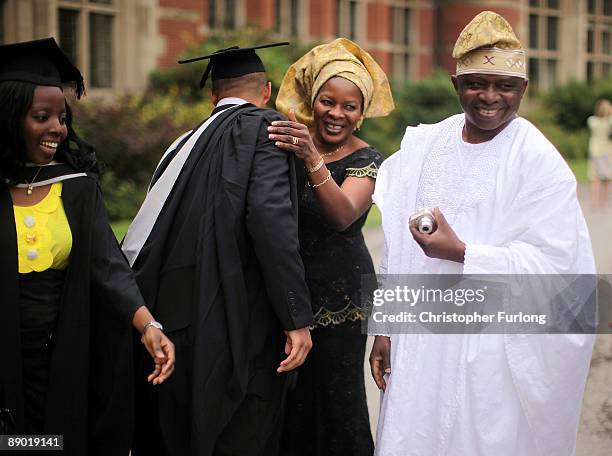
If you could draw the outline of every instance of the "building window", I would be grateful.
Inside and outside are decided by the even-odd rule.
[[[286,36],[299,36],[301,32],[304,18],[301,12],[302,5],[300,0],[275,0],[276,16],[275,28],[276,32]]]
[[[538,16],[534,14],[529,14],[529,48],[534,49],[538,47]]]
[[[587,68],[586,66],[587,78],[589,81],[600,78],[605,77],[609,74],[608,68],[612,63],[612,25],[610,19],[612,2],[599,0],[596,4],[596,13],[589,16],[587,28]]]
[[[208,22],[209,28],[214,29],[216,26],[217,18],[217,14],[216,1],[214,0],[209,0],[208,3]]]
[[[411,21],[411,14],[409,9],[405,8],[403,12],[404,25],[403,34],[403,44],[405,45],[409,45],[410,43]]]
[[[359,21],[362,7],[364,6],[365,0],[336,0],[336,20],[337,36],[345,36],[354,41],[358,40],[360,35],[359,25]]]
[[[561,12],[559,8],[560,2],[556,0],[541,0],[537,2],[530,2],[528,10],[529,44],[529,59],[528,66],[530,85],[543,90],[547,90],[555,86],[558,76],[558,63],[561,56],[561,43],[559,37],[561,30]]]
[[[113,17],[108,15],[91,13],[89,16],[90,28],[90,79],[92,87],[109,88],[112,86],[112,24]]]
[[[355,40],[357,33],[356,34],[357,26],[357,1],[349,1],[349,36],[351,40]]]
[[[290,5],[290,34],[293,36],[297,36],[299,33],[299,11],[300,9],[299,0],[291,0]]]
[[[412,43],[411,36],[412,30],[411,9],[403,6],[390,6],[389,25],[391,48],[391,74],[394,81],[404,81],[410,79],[411,67],[411,51],[410,46]]]
[[[610,30],[605,30],[603,31],[602,32],[602,50],[604,54],[609,55],[612,53],[611,38],[611,34]]]
[[[557,79],[557,61],[553,59],[547,59],[546,62],[546,87],[550,89],[556,85]]]
[[[342,24],[341,17],[343,16],[341,15],[342,9],[342,0],[336,0],[335,5],[335,15],[336,13],[335,20],[336,18],[335,25],[335,34],[336,36],[340,36]]]
[[[552,50],[557,50],[558,46],[558,17],[552,16],[547,16],[547,49]]]
[[[410,44],[411,24],[411,13],[409,8],[394,7],[391,9],[390,20],[390,34],[392,43],[405,46]]]
[[[57,34],[60,46],[67,55],[84,73],[86,83],[92,88],[111,88],[115,86],[114,76],[115,61],[114,22],[118,12],[116,0],[59,0],[57,15]]]
[[[281,20],[282,22],[281,13],[281,0],[275,0],[275,26],[274,28],[277,33],[281,33]]]
[[[224,5],[225,3],[224,14],[224,18],[223,20],[224,28],[232,30],[236,28],[236,7],[235,0],[225,0]]]
[[[4,29],[5,28],[4,23],[4,10],[6,1],[4,0],[0,0],[0,44],[4,43],[5,42]]]
[[[603,5],[603,14],[607,16],[612,16],[612,0],[604,0]]]
[[[559,7],[559,0],[529,0],[529,6],[533,8],[545,7],[545,5],[550,9],[558,9]]]
[[[596,0],[588,0],[587,9],[589,14],[596,14]]]
[[[394,81],[405,81],[410,79],[411,67],[411,57],[409,53],[395,53],[392,57],[392,73]]]
[[[534,58],[529,58],[528,63],[528,71],[530,86],[537,88],[539,80],[539,61]]]
[[[60,46],[72,62],[77,63],[79,58],[78,51],[78,28],[79,12],[74,10],[66,9],[60,9],[58,14],[59,38],[59,42]]]
[[[239,25],[238,22],[239,12],[240,6],[236,0],[207,0],[207,13],[208,17],[207,24],[210,30],[219,28],[229,30],[234,30]]]

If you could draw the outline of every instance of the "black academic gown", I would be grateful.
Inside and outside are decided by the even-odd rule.
[[[62,200],[73,238],[72,250],[63,288],[51,360],[44,430],[46,434],[62,434],[64,438],[64,455],[128,455],[133,428],[132,337],[131,321],[135,311],[143,302],[132,273],[109,226],[98,182],[92,177],[78,177],[63,181]],[[17,246],[14,215],[9,190],[0,189],[0,346],[4,355],[0,372],[0,408],[9,408],[16,421],[16,433],[20,432],[23,425],[23,400],[21,356]],[[40,179],[75,172],[65,165],[58,165],[42,171]]]
[[[287,383],[288,374],[276,374],[276,368],[284,356],[284,331],[300,328],[313,323],[297,235],[297,206],[292,155],[277,148],[268,139],[267,128],[272,121],[282,119],[278,113],[248,104],[222,112],[197,141],[154,226],[134,265],[137,279],[145,300],[177,345],[177,372],[157,392],[159,424],[169,455],[213,455],[221,435],[237,435],[247,448],[241,454],[257,454],[258,442],[249,443],[245,440],[259,424],[268,422],[275,408],[262,409],[259,419],[253,409],[245,420],[235,416],[247,396],[256,396],[264,401],[276,401]],[[148,449],[147,454],[165,454],[163,449]],[[145,408],[139,418],[146,422]]]

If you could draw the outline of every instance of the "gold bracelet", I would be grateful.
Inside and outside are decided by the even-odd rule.
[[[316,188],[321,186],[328,182],[331,178],[331,173],[328,169],[328,174],[326,178],[321,182],[317,184],[310,184],[309,182],[309,186],[312,188]]]
[[[324,160],[321,156],[320,160],[314,167],[310,168],[306,168],[308,173],[313,173],[319,170],[324,164]]]

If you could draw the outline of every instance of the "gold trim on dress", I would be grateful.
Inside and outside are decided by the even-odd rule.
[[[368,165],[368,166],[360,168],[346,168],[345,177],[356,177],[360,178],[369,177],[376,179],[377,178],[378,168],[376,164],[373,162]]]
[[[337,325],[349,321],[353,321],[353,322],[366,319],[366,314],[364,310],[356,305],[350,298],[347,305],[342,309],[338,311],[331,311],[323,307],[319,308],[314,317],[314,324],[310,326],[310,330],[320,327],[325,327],[331,325]]]

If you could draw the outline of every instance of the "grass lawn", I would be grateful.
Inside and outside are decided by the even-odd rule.
[[[588,182],[588,175],[587,171],[588,167],[587,164],[588,164],[587,160],[583,159],[569,159],[567,161],[575,176],[578,182]]]
[[[117,239],[120,241],[122,240],[131,222],[130,220],[123,220],[121,221],[116,221],[111,223],[111,226]]]
[[[381,225],[381,215],[379,210],[376,205],[372,205],[372,207],[368,215],[368,217],[364,226],[365,229],[371,228],[378,227]]]

